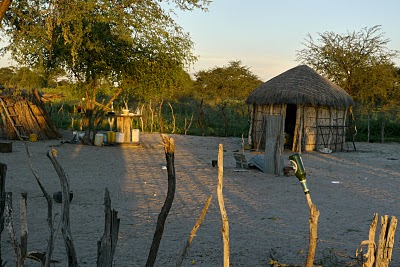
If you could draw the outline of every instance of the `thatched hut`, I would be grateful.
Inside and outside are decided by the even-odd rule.
[[[6,91],[0,92],[0,133],[4,133],[7,139],[12,140],[25,140],[29,138],[31,134],[35,134],[37,136],[37,140],[43,140],[56,139],[61,137],[61,135],[58,131],[46,109],[37,90],[32,90],[32,92],[20,91]]]
[[[265,133],[269,115],[281,115],[281,134],[285,136],[285,144],[294,151],[299,152],[303,150],[308,151],[327,148],[333,150],[343,150],[346,140],[346,131],[348,131],[346,121],[352,116],[351,109],[354,103],[350,95],[338,86],[320,75],[316,71],[305,65],[300,65],[289,70],[269,80],[255,89],[248,97],[246,101],[249,109],[249,118],[250,122],[249,137],[249,142],[254,148],[261,149],[265,149]]]

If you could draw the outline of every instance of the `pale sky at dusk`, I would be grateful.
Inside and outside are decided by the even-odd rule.
[[[264,0],[214,0],[210,6],[208,12],[197,11],[184,13],[180,12],[175,19],[190,35],[195,44],[194,54],[199,57],[198,62],[190,68],[190,73],[215,67],[227,66],[230,60],[239,60],[253,72],[265,81],[299,64],[295,59],[297,50],[304,48],[302,44],[309,32],[315,40],[318,39],[318,33],[330,31],[340,34],[356,31],[357,32],[366,27],[370,28],[376,25],[380,25],[385,38],[391,39],[388,48],[392,50],[400,50],[400,1],[394,0],[373,1],[369,0],[337,0],[333,1],[313,0],[284,0],[280,1]],[[0,58],[0,67],[6,66],[9,61],[5,58]],[[395,63],[400,67],[400,59],[396,58]],[[1,41],[0,46],[5,45]]]

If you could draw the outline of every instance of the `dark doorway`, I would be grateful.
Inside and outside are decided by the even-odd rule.
[[[286,110],[285,125],[284,134],[285,132],[285,147],[290,148],[292,148],[293,143],[294,131],[295,131],[296,119],[297,106],[294,104],[287,104]]]

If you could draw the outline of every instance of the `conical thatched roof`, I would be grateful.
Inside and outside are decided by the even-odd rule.
[[[341,88],[332,82],[318,74],[318,73],[306,65],[300,65],[289,70],[269,80],[258,87],[249,95],[246,101],[247,104],[267,105],[272,104],[305,104],[325,106],[329,106],[339,108],[353,106],[354,102],[349,94]]]

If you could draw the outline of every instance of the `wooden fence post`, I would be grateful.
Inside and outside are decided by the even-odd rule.
[[[118,239],[118,234],[119,230],[120,220],[117,216],[117,212],[115,210],[111,210],[111,200],[108,189],[106,187],[105,192],[104,200],[105,212],[105,224],[104,231],[103,235],[98,243],[97,262],[97,266],[102,267],[108,267],[112,266],[113,259]]]
[[[223,145],[221,144],[219,145],[218,158],[218,182],[217,193],[220,210],[222,219],[222,232],[223,244],[224,258],[224,262],[223,266],[225,267],[229,267],[230,263],[230,256],[229,233],[229,222],[225,208],[222,190],[223,186]]]
[[[4,219],[5,201],[5,181],[6,177],[7,165],[2,163],[0,163],[0,242],[1,240],[1,236],[4,229]],[[1,246],[1,241],[0,243],[0,266],[3,266],[3,263],[1,251],[2,251]]]
[[[77,267],[78,264],[75,247],[74,245],[70,228],[70,218],[69,214],[70,208],[70,198],[69,181],[68,177],[60,164],[57,159],[57,152],[54,148],[47,152],[48,157],[52,163],[59,177],[62,189],[63,208],[62,213],[62,232],[64,240],[68,261],[68,267]]]
[[[165,222],[172,205],[175,194],[176,184],[175,170],[174,161],[174,152],[175,148],[174,139],[170,138],[166,135],[162,134],[161,136],[164,144],[165,154],[167,163],[168,181],[168,189],[166,198],[163,206],[157,220],[156,228],[148,257],[146,263],[146,267],[150,267],[154,266],[164,229]]]
[[[281,115],[268,115],[265,117],[266,123],[265,129],[266,133],[265,156],[265,165],[264,172],[269,173],[273,173],[277,175],[281,175],[282,171],[281,165],[282,165],[281,159],[281,155],[283,150],[284,136],[282,126],[282,119],[283,119]]]

